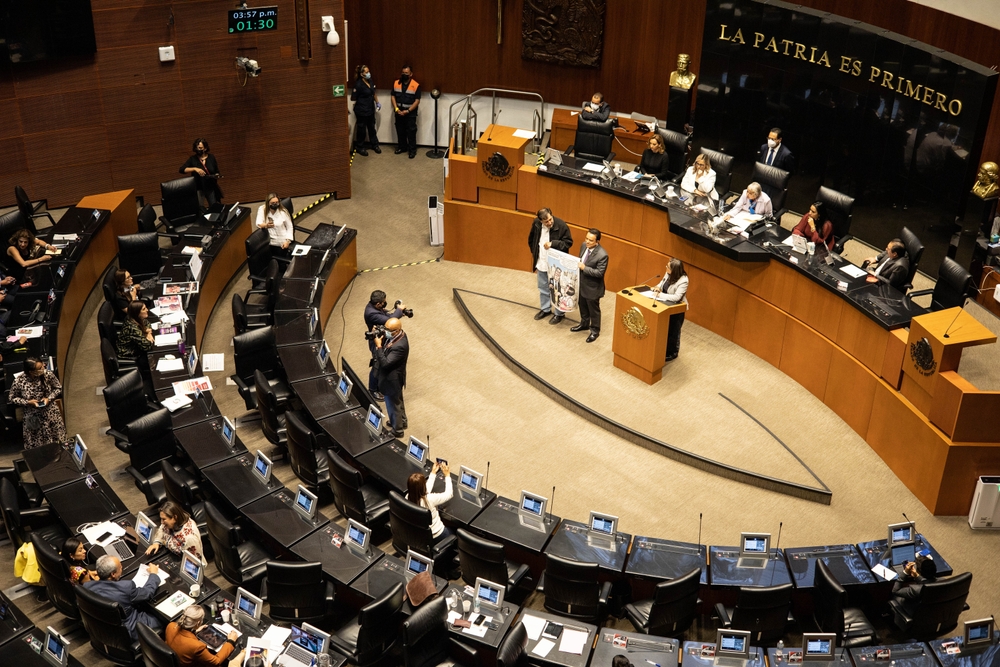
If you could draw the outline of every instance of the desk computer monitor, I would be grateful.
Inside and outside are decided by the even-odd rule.
[[[408,578],[411,578],[426,571],[429,575],[433,573],[433,560],[417,553],[411,550],[407,550],[407,557],[405,567],[405,572]]]
[[[321,261],[317,271],[318,275],[322,273],[331,254],[332,248],[328,248],[324,253],[321,259]],[[346,225],[343,226],[346,228]]]
[[[81,436],[77,434],[74,439],[71,451],[71,455],[74,462],[81,472],[86,470],[86,462],[88,454],[88,449]]]
[[[346,406],[350,401],[351,393],[353,389],[353,381],[349,379],[346,373],[342,373],[336,387],[336,393]]]
[[[228,211],[226,216],[220,217],[219,222],[222,226],[228,226],[240,213],[239,204],[241,203],[238,201],[230,207]]]
[[[384,417],[381,411],[373,403],[369,407],[365,422],[366,427],[375,439],[380,439],[382,435],[382,426],[384,421]]]
[[[234,609],[234,612],[239,615],[241,622],[246,622],[255,627],[259,624],[263,603],[262,599],[239,587],[237,591]]]
[[[410,435],[406,449],[406,456],[423,467],[428,460],[429,448],[425,443]]]
[[[915,546],[914,542],[898,543],[890,547],[890,552],[891,564],[893,568],[902,568],[908,562],[914,561],[916,556]]]
[[[724,657],[748,660],[750,653],[750,631],[744,631],[725,629],[718,629],[716,636],[716,658]]]
[[[461,491],[463,489],[470,493],[478,495],[482,486],[483,475],[471,469],[464,466],[460,466],[460,472],[458,482]]]
[[[254,461],[253,468],[254,473],[262,480],[265,485],[269,483],[271,476],[273,466],[272,462],[262,451],[258,450]]]
[[[368,552],[370,533],[370,529],[353,519],[349,519],[345,533],[346,543],[353,548],[364,553]]]
[[[737,563],[738,567],[765,567],[769,558],[771,534],[761,533],[741,533],[741,537],[739,559]]]
[[[803,638],[802,651],[803,661],[832,661],[835,659],[836,637],[836,633],[804,633]]]
[[[58,666],[65,666],[68,662],[68,653],[66,646],[69,642],[62,637],[56,630],[50,626],[46,628],[46,633],[44,639],[42,654],[45,659],[51,663]]]
[[[505,588],[501,585],[487,580],[477,576],[475,583],[474,590],[474,597],[479,600],[480,604],[493,609],[498,609],[502,606]]]
[[[617,531],[618,517],[611,515],[605,515],[592,511],[589,516],[588,525],[588,530],[596,536],[605,537],[614,537]]]
[[[915,535],[914,524],[910,522],[888,525],[888,545],[890,548],[897,544],[911,542],[915,542]]]
[[[524,515],[539,518],[544,518],[547,502],[547,498],[522,490],[519,503],[519,512]]]
[[[321,370],[324,370],[330,357],[330,351],[328,343],[324,340],[317,353],[317,359]]]
[[[200,558],[188,551],[182,553],[179,571],[181,578],[191,584],[196,584],[201,585],[204,577],[203,566]]]
[[[309,332],[308,337],[312,338],[315,333],[316,329],[318,325],[318,309],[314,307],[311,309],[309,317]]]
[[[153,538],[156,532],[157,527],[142,511],[137,514],[134,528],[138,538],[139,544],[142,549],[148,548],[153,542]]]
[[[232,421],[227,417],[222,417],[222,426],[220,432],[223,439],[231,449],[234,445],[236,428]]]
[[[335,248],[340,241],[343,237],[346,232],[347,224],[344,224],[338,229],[333,242],[330,248]]]
[[[315,296],[319,289],[320,280],[317,276],[313,282],[310,292],[308,303],[313,304]]]
[[[298,484],[293,506],[296,511],[305,519],[310,522],[314,521],[318,508],[318,497],[301,485]]]
[[[992,644],[994,640],[995,621],[993,617],[964,622],[964,627],[963,648],[973,648],[979,646]]]
[[[187,368],[189,376],[194,377],[197,371],[199,358],[196,348],[192,346],[187,362]]]

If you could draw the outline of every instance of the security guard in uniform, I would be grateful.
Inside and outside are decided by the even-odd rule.
[[[399,154],[408,151],[410,160],[416,157],[417,108],[420,100],[420,84],[412,78],[412,69],[408,66],[404,66],[400,79],[396,80],[393,87],[393,100],[395,116],[395,124],[398,140],[398,145],[394,153]]]

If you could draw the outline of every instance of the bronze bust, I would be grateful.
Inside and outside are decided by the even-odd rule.
[[[678,55],[677,62],[677,70],[671,73],[669,81],[669,86],[685,89],[690,89],[693,85],[697,76],[689,71],[690,55],[682,53]]]
[[[997,196],[1000,186],[998,186],[998,177],[1000,177],[1000,167],[994,162],[988,161],[981,164],[980,168],[977,175],[977,180],[972,189],[972,193],[980,198],[985,199]]]

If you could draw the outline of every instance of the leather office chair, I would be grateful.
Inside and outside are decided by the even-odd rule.
[[[144,233],[118,236],[118,268],[128,271],[132,275],[134,282],[138,283],[158,275],[162,262],[157,233]]]
[[[330,470],[327,450],[329,443],[326,434],[316,435],[297,411],[289,411],[285,413],[286,441],[289,462],[293,472],[303,485],[312,492],[327,499],[330,492]]]
[[[256,395],[257,409],[261,419],[261,429],[266,439],[281,450],[285,450],[287,446],[287,433],[283,411],[279,408],[277,398],[267,379],[261,371],[257,370],[254,373],[254,384]]]
[[[273,314],[280,292],[280,285],[282,274],[282,270],[277,259],[270,259],[265,269],[261,283],[257,286],[252,287],[244,294],[244,306],[248,314],[256,317],[269,316]]]
[[[716,173],[716,178],[715,189],[719,196],[719,201],[723,202],[725,197],[730,191],[733,169],[734,157],[725,153],[703,147],[700,151],[703,154],[709,159],[712,168]]]
[[[321,563],[317,562],[309,563],[268,561],[266,565],[266,576],[261,586],[261,597],[269,603],[269,617],[280,622],[294,623],[300,625],[304,622],[314,625],[333,612],[334,586],[332,582],[325,580]]]
[[[169,409],[163,408],[142,416],[127,425],[128,440],[125,451],[129,455],[130,463],[125,469],[133,478],[136,488],[145,495],[147,503],[151,505],[161,503],[166,496],[163,484],[161,463],[172,464],[177,455],[177,441],[173,434],[173,427]]]
[[[909,263],[909,268],[904,286],[902,291],[907,291],[912,288],[913,281],[917,271],[924,249],[923,243],[919,240],[915,234],[905,226],[900,232],[899,238],[906,249]]]
[[[663,143],[668,162],[668,178],[675,182],[679,182],[685,173],[690,146],[690,137],[683,133],[663,128],[657,128],[657,132]]]
[[[204,220],[199,202],[196,180],[194,176],[188,176],[160,183],[161,193],[161,202],[163,214],[160,219],[171,232],[183,233],[192,226],[198,224]]]
[[[37,532],[40,538],[49,543],[62,543],[69,535],[56,518],[48,505],[22,509],[16,488],[9,479],[3,477],[0,481],[0,513],[6,532],[15,550],[30,539],[32,534]]]
[[[918,599],[903,601],[895,597],[889,601],[895,625],[906,637],[921,640],[936,638],[950,632],[957,626],[959,615],[969,608],[966,602],[973,577],[972,573],[967,572],[952,577],[922,584]]]
[[[137,216],[137,233],[153,233],[157,232],[159,227],[155,210],[151,204],[145,204]]]
[[[33,203],[23,188],[16,184],[14,190],[18,209],[26,220],[28,229],[36,236],[45,236],[45,233],[39,234],[38,229],[34,223],[35,219],[44,217],[48,218],[50,224],[47,227],[55,225],[55,220],[47,210],[42,210],[43,207],[47,207],[47,200],[40,200],[36,203]]]
[[[349,465],[333,451],[329,450],[327,454],[329,463],[330,481],[336,507],[343,517],[356,520],[371,529],[374,534],[382,534],[388,525],[389,517],[389,501],[383,491],[375,485],[365,483],[361,472]]]
[[[403,659],[405,667],[436,667],[440,665],[455,665],[455,662],[448,660],[449,655],[457,659],[459,665],[479,665],[478,651],[460,642],[451,636],[447,624],[448,609],[446,599],[439,597],[422,605],[408,618],[402,624]]]
[[[754,588],[741,587],[735,608],[729,608],[720,603],[715,606],[716,615],[722,627],[752,632],[751,637],[753,642],[768,643],[782,637],[788,624],[794,620],[790,614],[792,583],[778,586]]]
[[[146,667],[182,667],[177,655],[157,633],[141,622],[137,624],[138,641]]]
[[[380,597],[362,608],[357,617],[331,636],[331,647],[348,657],[350,664],[365,667],[376,663],[389,653],[394,646],[399,635],[404,588],[402,583],[398,583]]]
[[[199,496],[200,488],[196,478],[184,469],[177,467],[166,461],[161,461],[160,475],[166,500],[170,500],[181,507],[192,517],[199,529],[205,557],[212,558],[214,553],[209,538],[205,505]]]
[[[528,664],[526,648],[528,639],[527,630],[523,623],[519,622],[507,635],[501,643],[498,650],[497,657],[497,667],[523,667]]]
[[[791,176],[790,172],[759,162],[755,162],[750,182],[757,182],[771,200],[774,218],[780,222],[782,216],[786,211],[785,206],[788,184]]]
[[[116,290],[115,274],[118,268],[114,263],[107,270],[102,278],[102,288],[104,300],[113,304]],[[124,313],[114,311],[116,321],[120,322],[124,317]]]
[[[279,411],[283,412],[292,396],[292,392],[285,381],[275,341],[275,331],[273,326],[267,326],[245,332],[233,338],[234,363],[235,371],[231,378],[237,386],[238,392],[245,402],[247,409],[251,410],[258,406],[254,388],[255,372],[261,372],[270,390],[274,393]]]
[[[578,115],[577,127],[573,144],[565,150],[566,155],[572,154],[581,159],[598,162],[614,160],[615,153],[612,149],[614,140],[614,131],[617,126],[617,119],[612,119],[602,122],[585,120]]]
[[[404,556],[409,549],[435,560],[434,570],[443,576],[454,568],[454,559],[457,541],[454,535],[448,537],[436,544],[431,532],[431,515],[429,509],[413,504],[392,489],[389,493],[390,525],[392,536],[392,545],[397,553]]]
[[[545,594],[544,607],[551,612],[577,619],[599,622],[611,592],[611,582],[599,583],[598,578],[599,563],[584,563],[566,559],[550,554],[546,554],[546,566],[541,576],[536,590]]]
[[[116,665],[131,666],[141,662],[142,652],[139,642],[132,639],[125,623],[125,615],[120,605],[99,595],[80,585],[75,591],[83,625],[93,649],[105,658]]]
[[[266,550],[255,541],[243,539],[237,526],[232,523],[210,502],[205,502],[205,512],[209,537],[214,553],[214,561],[219,571],[230,583],[254,591],[259,591],[260,583],[266,572],[266,565],[270,557]]]
[[[853,218],[853,206],[856,199],[822,185],[817,192],[815,200],[825,203],[829,219],[833,226],[834,252],[842,253],[845,243],[852,238],[850,231]]]
[[[6,246],[14,232],[23,228],[31,230],[32,226],[20,210],[14,209],[0,216],[0,240]],[[5,269],[9,261],[5,252],[1,254],[4,259]]]
[[[23,508],[39,507],[44,498],[39,485],[34,482],[28,482],[24,480],[31,477],[30,471],[23,458],[12,459],[10,466],[0,466],[0,478],[8,480],[14,488],[19,506]]]
[[[146,396],[143,381],[138,370],[133,369],[106,385],[103,390],[110,427],[108,434],[115,439],[115,446],[124,453],[128,453],[128,425],[133,421],[144,415],[159,409],[160,406],[150,403]]]
[[[626,616],[638,632],[657,636],[678,637],[684,634],[694,620],[699,602],[698,595],[700,586],[701,568],[695,568],[686,574],[676,579],[657,583],[653,598],[640,601],[626,605],[624,609]]]
[[[964,307],[972,282],[971,274],[951,258],[945,256],[939,269],[938,278],[934,288],[909,292],[904,299],[909,300],[932,293],[931,303],[929,308],[932,312],[956,307]]]
[[[848,593],[837,580],[824,561],[821,559],[816,562],[814,582],[814,607],[813,620],[821,632],[837,634],[837,645],[850,649],[873,644],[877,636],[873,627],[861,609],[854,607],[848,607]]]
[[[138,370],[134,360],[129,359],[118,358],[114,345],[112,341],[102,336],[100,343],[102,365],[105,381],[105,387],[119,379],[124,375]],[[144,384],[140,375],[140,384]]]
[[[49,600],[58,612],[71,619],[79,620],[80,616],[75,593],[75,584],[71,583],[69,579],[70,573],[67,561],[62,557],[54,546],[47,542],[39,534],[32,534],[31,539],[34,549],[36,559]]]
[[[273,318],[271,313],[265,312],[255,312],[252,316],[248,315],[246,307],[242,298],[238,293],[234,293],[231,300],[231,308],[233,320],[234,334],[237,336],[252,329],[256,329],[273,324]]]
[[[475,535],[462,528],[457,528],[457,544],[463,580],[470,585],[475,585],[476,578],[482,578],[492,582],[505,584],[507,597],[523,582],[530,582],[528,565],[519,564],[506,560],[504,545]]]
[[[353,382],[352,395],[358,402],[362,410],[367,411],[372,403],[378,404],[367,388],[367,377],[364,382],[353,369],[346,359],[342,357],[341,362],[342,371]]]
[[[100,338],[109,341],[113,347],[117,340],[119,330],[120,330],[121,319],[116,320],[114,307],[111,301],[105,300],[98,309],[97,323]]]
[[[260,288],[264,280],[264,275],[271,258],[269,235],[266,230],[257,228],[250,234],[245,243],[249,276],[253,288]]]

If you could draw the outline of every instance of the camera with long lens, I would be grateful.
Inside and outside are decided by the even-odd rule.
[[[383,338],[387,336],[387,331],[383,325],[376,325],[372,330],[365,333],[365,338],[368,340],[373,340],[377,338]]]
[[[412,308],[402,309],[402,314],[408,318],[412,318],[414,315]],[[394,304],[394,309],[397,309],[401,303],[401,300],[397,300]]]

